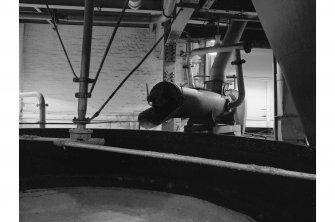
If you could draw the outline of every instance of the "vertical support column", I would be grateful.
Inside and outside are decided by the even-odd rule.
[[[85,130],[87,121],[86,117],[87,107],[87,101],[90,96],[88,92],[88,84],[90,81],[89,77],[90,63],[91,52],[92,32],[93,21],[94,9],[94,0],[85,0],[84,23],[82,48],[81,63],[80,78],[75,80],[75,81],[79,82],[79,92],[75,94],[78,99],[78,119],[74,119],[74,122],[77,123],[77,129],[71,129],[70,134],[72,139],[82,140],[86,140],[90,139],[93,130]]]
[[[176,49],[176,42],[174,41],[166,41],[169,39],[165,38],[164,51],[163,70],[163,81],[166,81],[174,83],[175,81],[175,76]],[[172,119],[162,124],[162,130],[165,131],[175,131],[175,119]],[[164,31],[168,31],[165,28]]]
[[[274,81],[274,134],[275,140],[278,140],[278,105],[277,86],[277,61],[274,55],[273,56],[273,63]]]
[[[92,33],[92,28],[94,8],[93,0],[85,0],[84,24],[83,35],[82,49],[81,66],[80,76],[79,83],[79,93],[77,94],[78,100],[78,120],[83,122],[78,122],[77,127],[79,129],[85,129],[86,114],[87,108],[87,98],[89,97],[88,92],[88,84],[90,64],[91,51]]]

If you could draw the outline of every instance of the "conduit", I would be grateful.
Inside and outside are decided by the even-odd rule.
[[[37,104],[39,108],[39,118],[40,128],[45,128],[46,114],[45,110],[45,106],[46,106],[44,97],[42,93],[35,91],[33,92],[28,92],[20,93],[19,96],[21,98],[33,97],[38,99],[39,103]]]

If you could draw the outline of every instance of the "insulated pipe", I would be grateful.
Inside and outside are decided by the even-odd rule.
[[[236,67],[237,80],[238,90],[238,96],[237,100],[228,103],[228,107],[231,109],[238,107],[244,101],[245,95],[245,91],[244,80],[243,75],[242,64],[244,61],[245,60],[241,60],[240,50],[235,50],[235,56],[236,60],[233,62]]]
[[[175,7],[177,0],[164,0],[164,6],[163,13],[161,15],[155,16],[152,17],[151,22],[152,23],[156,24],[157,23],[161,23],[165,22],[169,20],[175,8]]]
[[[145,128],[152,128],[172,118],[203,118],[213,123],[221,115],[225,113],[226,98],[221,96],[222,95],[207,90],[184,88],[178,86],[170,82],[160,82],[153,87],[148,97],[148,101],[152,106],[152,107],[140,113],[138,119],[141,126]]]
[[[316,143],[316,51],[316,0],[265,0],[252,0],[254,6],[261,22],[262,26],[281,69],[282,69],[285,81],[291,94],[306,134],[309,143],[314,147]]]
[[[40,128],[45,128],[46,115],[45,108],[46,106],[44,96],[39,92],[36,91],[32,92],[28,92],[20,93],[19,96],[21,98],[34,97],[38,99],[39,103],[38,102],[39,110],[39,118]]]
[[[225,79],[224,72],[232,54],[232,50],[228,52],[224,52],[218,53],[211,68],[210,73],[210,80],[219,81],[224,81]],[[239,42],[247,23],[248,22],[242,21],[232,21],[229,27],[228,28],[221,45],[225,45],[232,44]],[[209,85],[210,90],[218,92],[222,90],[221,89],[217,89],[214,83],[213,85]]]
[[[78,120],[77,129],[85,129],[86,123],[87,99],[89,97],[88,92],[89,70],[90,68],[91,46],[92,38],[92,32],[94,5],[94,0],[85,0],[84,22],[83,37],[82,48],[81,63],[81,67],[79,83],[79,93],[77,94],[78,100]]]

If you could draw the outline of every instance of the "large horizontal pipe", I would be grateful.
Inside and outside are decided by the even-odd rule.
[[[141,126],[145,128],[152,128],[172,118],[203,118],[209,121],[214,122],[221,115],[225,113],[226,98],[217,93],[206,90],[199,89],[183,88],[176,85],[170,82],[160,82],[153,87],[148,97],[148,101],[152,106],[152,107],[140,113],[138,119]]]
[[[153,158],[175,161],[216,167],[247,172],[256,173],[275,176],[279,176],[305,180],[316,181],[316,175],[307,173],[286,170],[278,168],[264,166],[260,166],[252,164],[244,164],[212,159],[190,156],[175,154],[158,152],[152,151],[138,150],[123,148],[91,144],[75,142],[68,141],[63,138],[56,138],[30,137],[20,136],[20,140],[52,141],[57,145],[64,147],[70,147],[84,149],[95,150],[131,155]]]
[[[45,106],[46,106],[44,97],[42,93],[35,91],[31,92],[27,92],[21,93],[19,95],[20,98],[29,98],[27,97],[33,98],[37,98],[38,100],[39,114],[39,118],[40,128],[45,128],[46,114],[45,110]]]

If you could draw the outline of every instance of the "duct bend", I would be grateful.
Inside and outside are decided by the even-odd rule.
[[[231,51],[218,53],[214,60],[214,62],[210,70],[210,80],[213,81],[213,84],[208,84],[207,87],[212,91],[219,93],[221,90],[221,85],[219,84],[220,85],[215,84],[216,81],[220,82],[221,81],[225,81],[225,75],[224,73],[228,63],[230,60],[233,50],[233,48]],[[232,21],[226,32],[226,33],[222,42],[222,45],[234,44],[239,42],[247,23],[248,22],[242,21]]]
[[[157,16],[153,16],[151,19],[151,23],[155,23],[154,24],[158,23],[162,23],[168,21],[173,12],[174,11],[177,0],[164,0],[163,14]]]
[[[153,87],[148,97],[148,101],[152,106],[152,107],[140,113],[138,117],[138,120],[141,126],[145,128],[152,128],[172,118],[199,118],[207,120],[213,123],[226,111],[226,105],[227,99],[219,94],[206,90],[200,89],[182,88],[170,82],[160,82]]]
[[[28,92],[20,93],[19,96],[20,98],[33,97],[37,98],[39,102],[38,104],[39,108],[39,116],[40,128],[45,128],[45,124],[46,118],[45,108],[46,106],[44,96],[39,92],[35,91],[33,92]]]

